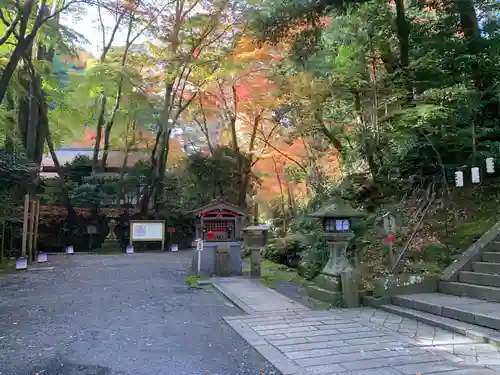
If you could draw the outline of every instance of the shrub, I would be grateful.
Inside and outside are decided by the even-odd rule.
[[[280,237],[271,239],[266,247],[262,252],[263,257],[273,262],[283,264],[293,268],[297,267],[300,257],[300,253],[307,248],[308,244],[307,237],[298,232],[294,234],[290,234],[282,238]]]
[[[301,255],[301,260],[298,267],[298,273],[306,279],[311,280],[317,276],[321,271],[327,263],[329,254],[329,250],[326,244],[323,240],[319,240],[313,245],[308,247]]]

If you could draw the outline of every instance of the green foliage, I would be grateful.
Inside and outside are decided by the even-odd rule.
[[[196,207],[211,202],[214,198],[223,197],[229,202],[237,204],[236,200],[241,183],[240,171],[237,158],[241,157],[244,163],[248,163],[248,158],[244,155],[237,156],[231,147],[217,147],[211,155],[200,153],[190,155],[187,161],[186,170],[187,175],[183,177],[184,185],[185,195],[190,197],[189,207]],[[252,175],[254,181],[257,179]]]
[[[29,185],[31,180],[32,182],[36,175],[36,165],[28,160],[23,151],[21,151],[19,146],[10,151],[4,149],[0,150],[0,190],[9,190],[16,186]]]

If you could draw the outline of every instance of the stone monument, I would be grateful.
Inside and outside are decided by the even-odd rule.
[[[308,293],[312,297],[331,304],[334,304],[342,291],[341,284],[341,278],[346,279],[346,275],[350,274],[357,279],[347,257],[346,250],[350,240],[354,237],[351,227],[351,218],[365,216],[362,212],[356,210],[346,203],[342,201],[328,206],[308,216],[322,219],[323,227],[323,237],[326,241],[329,248],[329,259],[321,273],[314,280],[315,285],[308,287]],[[356,298],[350,295],[342,298],[347,302],[352,305]],[[357,289],[346,285],[345,291],[351,293],[357,293]]]

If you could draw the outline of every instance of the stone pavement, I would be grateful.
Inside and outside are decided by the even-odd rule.
[[[481,342],[387,312],[371,308],[339,309],[324,311],[312,311],[265,287],[254,280],[238,279],[214,279],[214,286],[250,315],[225,317],[225,321],[279,370],[285,375],[401,375],[405,374],[462,375],[487,375],[500,374],[500,353],[498,347]]]

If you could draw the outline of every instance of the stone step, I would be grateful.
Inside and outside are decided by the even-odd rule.
[[[500,302],[500,288],[489,286],[470,284],[458,282],[447,282],[441,281],[439,287],[439,291],[442,293],[458,296],[474,298],[487,301],[494,302]]]
[[[487,286],[500,287],[500,275],[485,273],[462,271],[459,274],[459,282]]]
[[[473,262],[472,265],[472,270],[475,272],[485,273],[492,274],[496,274],[500,275],[500,264],[498,263],[482,262]]]
[[[391,300],[392,304],[409,309],[416,310],[456,320],[489,328],[500,330],[500,304],[495,302],[487,302],[471,298],[454,296],[438,293],[428,293],[426,294],[417,294],[398,296],[393,296]]]
[[[482,258],[483,262],[489,262],[496,263],[500,263],[500,252],[484,252]]]
[[[484,251],[489,252],[500,252],[500,241],[492,241],[485,247]]]
[[[410,318],[433,326],[442,328],[455,333],[469,337],[475,341],[488,343],[496,345],[500,345],[500,333],[496,330],[490,329],[467,323],[458,320],[436,315],[426,312],[416,310],[394,305],[380,305],[378,308],[401,316]]]

